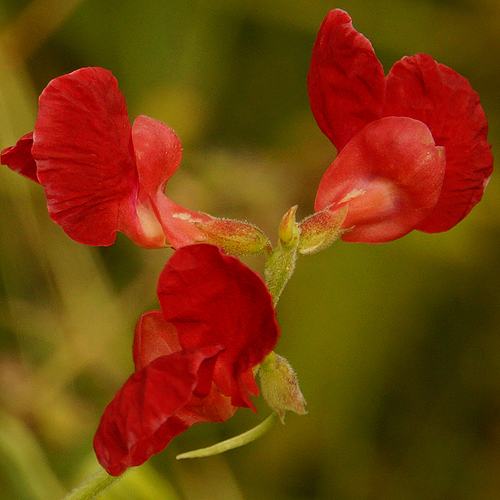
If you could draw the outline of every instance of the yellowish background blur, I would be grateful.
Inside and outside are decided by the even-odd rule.
[[[244,409],[224,425],[198,425],[174,440],[166,450],[113,486],[102,499],[265,500],[493,500],[500,498],[500,184],[495,174],[481,203],[454,230],[436,236],[415,232],[395,242],[376,246],[337,243],[328,251],[302,259],[277,308],[283,333],[277,351],[289,359],[299,376],[310,414],[303,417],[288,415],[286,427],[278,427],[250,446],[211,459],[175,462],[176,453],[208,445],[254,426],[269,413],[260,399],[258,415]],[[260,226],[274,240],[281,215],[298,202],[300,218],[310,213],[319,178],[335,156],[335,149],[317,128],[308,106],[306,81],[312,44],[322,19],[331,8],[340,7],[351,13],[356,28],[370,38],[387,71],[400,57],[424,51],[466,76],[480,95],[489,121],[494,154],[498,153],[500,137],[500,3],[496,0],[227,0],[0,0],[0,148],[7,147],[33,128],[38,95],[50,79],[84,66],[104,66],[114,73],[127,100],[131,119],[142,113],[164,121],[175,129],[185,145],[182,167],[168,186],[168,196],[194,210],[248,220]],[[1,500],[57,500],[97,468],[90,444],[103,409],[132,370],[131,347],[134,323],[142,312],[157,307],[155,292],[157,276],[171,252],[167,250],[146,251],[120,236],[113,247],[96,249],[76,244],[48,219],[42,188],[3,167],[0,172],[0,496]],[[245,260],[261,272],[261,258]]]

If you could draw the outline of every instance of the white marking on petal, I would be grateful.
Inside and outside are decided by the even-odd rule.
[[[188,221],[192,223],[199,223],[203,222],[203,220],[199,218],[193,218],[191,214],[183,212],[184,213],[176,213],[172,214],[172,218],[177,218],[184,221]]]
[[[173,216],[171,217],[177,218],[183,220],[189,220],[191,219],[191,215],[188,213],[175,213],[171,215]]]
[[[355,189],[350,192],[341,200],[340,200],[339,204],[347,202],[353,199],[366,193],[366,190],[360,189]]]

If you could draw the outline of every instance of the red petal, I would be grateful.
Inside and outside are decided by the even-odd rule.
[[[385,78],[382,66],[375,54],[372,46],[368,39],[353,28],[351,19],[347,13],[336,8],[327,15],[320,28],[313,50],[308,82],[310,105],[315,118],[321,130],[332,141],[339,152],[351,138],[369,122],[380,118],[385,94]]]
[[[254,378],[249,382],[245,372],[260,363],[276,344],[279,332],[271,297],[262,279],[234,257],[225,255],[219,248],[212,245],[200,244],[180,248],[171,258],[160,276],[158,287],[158,295],[165,319],[177,328],[180,343],[183,348],[220,345],[226,349],[218,356],[214,377],[215,382],[223,394],[231,396],[233,405],[255,408],[248,394],[257,392]]]
[[[488,179],[492,171],[493,161],[490,145],[487,141],[487,121],[478,96],[466,79],[446,66],[439,64],[426,54],[421,54],[410,57],[406,57],[395,64],[387,78],[387,101],[384,110],[384,116],[408,116],[424,122],[430,129],[437,145],[445,147],[447,164],[441,196],[434,210],[418,229],[428,232],[438,232],[448,230],[464,218],[481,198]]]
[[[234,415],[237,408],[238,407],[232,406],[230,397],[223,396],[214,384],[212,384],[211,390],[207,396],[201,399],[193,396],[185,409],[190,411],[203,418],[208,422],[219,423],[224,422]]]
[[[136,372],[140,370],[159,357],[171,354],[182,349],[179,343],[176,329],[171,323],[167,323],[161,311],[151,311],[142,315],[136,325],[135,330],[133,349],[133,354]]]
[[[182,153],[182,148],[180,140],[173,130],[165,124],[157,120],[144,116],[139,116],[135,121],[132,128],[132,134],[140,182],[149,196],[157,217],[160,222],[168,242],[175,248],[202,241],[206,238],[191,221],[210,220],[207,216],[190,211],[167,198],[164,193],[167,182],[177,169],[181,161]]]
[[[137,168],[140,182],[150,196],[154,196],[158,190],[164,190],[167,182],[176,171],[181,161],[182,155],[182,148],[180,140],[174,131],[164,123],[141,114],[134,122],[132,129],[132,137],[136,158]]]
[[[144,314],[136,325],[133,350],[136,371],[140,370],[155,359],[181,350],[176,329],[171,323],[167,323],[161,311],[151,311]],[[186,408],[200,416],[204,416],[210,422],[223,422],[233,415],[236,409],[230,403],[230,399],[222,395],[211,382],[213,366],[207,366],[207,361],[199,368],[205,372],[199,377],[210,384],[203,386],[198,385],[195,392],[206,394],[206,398],[192,397]]]
[[[178,248],[200,242],[206,241],[206,235],[199,230],[195,223],[213,220],[206,215],[194,212],[185,208],[166,197],[160,190],[152,201],[153,205],[169,244],[174,248]]]
[[[38,177],[46,192],[49,212],[52,219],[60,225],[70,237],[79,242],[92,245],[108,245],[115,241],[121,203],[129,203],[137,188],[137,176],[135,168],[131,140],[131,128],[127,115],[125,100],[118,88],[116,80],[110,72],[101,68],[84,68],[55,79],[49,84],[40,97],[32,151],[38,167]]]
[[[1,154],[1,164],[6,165],[13,170],[30,179],[38,183],[37,170],[36,163],[32,155],[31,151],[33,143],[33,134],[29,133],[19,139],[15,146],[12,146],[3,150]]]
[[[191,415],[187,420],[187,413],[183,413],[183,407],[189,402],[198,383],[199,368],[204,361],[217,355],[220,349],[216,346],[179,352],[156,359],[140,371],[131,376],[106,408],[94,439],[94,447],[99,463],[112,475],[119,475],[128,467],[140,465],[156,453],[164,449],[174,437],[191,425],[207,420],[197,415]]]
[[[417,227],[433,209],[439,197],[446,164],[443,148],[436,148],[430,131],[422,122],[404,117],[389,117],[375,121],[368,125],[349,142],[326,172],[320,183],[315,205],[316,212],[331,206],[330,210],[336,210],[348,205],[348,213],[342,227],[353,229],[342,236],[344,241],[372,243],[385,242],[401,237]]]

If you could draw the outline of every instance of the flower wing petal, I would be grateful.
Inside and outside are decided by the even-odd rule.
[[[182,349],[179,343],[176,329],[171,323],[167,323],[161,311],[151,311],[142,315],[136,325],[135,329],[133,349],[133,355],[136,371],[140,370],[157,358],[163,356],[179,351]]]
[[[369,122],[380,118],[385,96],[385,78],[382,66],[375,53],[371,44],[367,38],[353,28],[351,19],[347,13],[339,9],[335,9],[328,14],[321,25],[313,50],[308,80],[309,99],[312,111],[321,130],[332,141],[339,152],[351,138]]]
[[[94,439],[94,447],[99,463],[112,475],[119,475],[128,467],[140,465],[156,453],[164,449],[174,437],[192,425],[209,419],[200,415],[182,410],[192,397],[199,382],[199,372],[204,362],[217,355],[220,350],[219,346],[205,348],[188,350],[157,358],[141,370],[133,374],[125,383],[105,410]]]
[[[1,154],[1,164],[6,165],[13,170],[35,182],[39,183],[37,175],[37,167],[31,151],[33,143],[33,133],[29,133],[20,138],[15,145],[3,150]]]
[[[70,237],[79,242],[92,245],[108,245],[114,242],[117,230],[121,203],[128,203],[135,193],[137,182],[131,138],[131,127],[128,119],[125,101],[111,72],[101,68],[84,68],[52,80],[40,96],[38,117],[36,122],[32,152],[38,166],[38,177],[46,192],[49,212],[52,219],[61,226]]]
[[[132,127],[132,135],[134,148],[136,156],[137,168],[140,182],[150,196],[154,195],[159,189],[164,190],[167,182],[177,170],[180,164],[182,156],[182,146],[180,140],[174,131],[164,123],[152,118],[140,114],[135,120]]]
[[[261,278],[234,257],[226,255],[216,246],[204,244],[181,247],[170,259],[160,276],[158,287],[158,295],[165,319],[177,328],[180,344],[184,349],[212,345],[222,345],[225,349],[218,357],[213,380],[224,395],[231,396],[233,405],[255,408],[248,394],[259,393],[253,375],[249,378],[248,371],[261,362],[274,347],[279,336],[279,331],[271,296]]]
[[[424,122],[430,129],[437,145],[445,147],[447,164],[441,196],[434,210],[418,228],[423,231],[432,233],[448,230],[464,218],[481,198],[493,167],[493,159],[490,145],[487,141],[488,127],[486,117],[480,103],[479,97],[466,79],[446,66],[438,63],[426,54],[419,54],[411,57],[405,57],[394,65],[387,78],[387,98],[384,112],[384,116],[407,116]]]
[[[401,237],[417,227],[431,212],[438,200],[442,185],[446,162],[443,148],[435,146],[430,130],[420,121],[404,117],[386,117],[369,124],[348,143],[325,173],[320,183],[315,204],[316,211],[341,209],[348,205],[347,215],[343,223],[343,229],[353,228],[342,236],[343,241],[371,243],[385,242]]]

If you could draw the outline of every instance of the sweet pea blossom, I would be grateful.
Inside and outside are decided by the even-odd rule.
[[[204,236],[192,222],[210,220],[207,216],[190,211],[174,203],[164,194],[165,186],[180,164],[182,153],[180,140],[172,129],[160,121],[144,116],[137,117],[132,126],[129,121],[125,100],[113,75],[107,70],[96,67],[87,67],[54,79],[46,86],[39,99],[39,109],[33,133],[26,134],[13,146],[4,150],[1,155],[1,163],[43,186],[46,195],[49,215],[70,237],[78,242],[91,245],[111,245],[115,240],[117,231],[123,232],[139,245],[148,248],[170,246],[177,247],[205,240]]]
[[[232,416],[237,407],[256,409],[250,397],[259,393],[253,371],[273,349],[280,335],[271,296],[261,278],[234,257],[226,255],[216,245],[198,244],[183,247],[175,252],[161,273],[158,284],[158,294],[161,310],[145,313],[136,325],[134,347],[135,373],[128,379],[105,410],[94,440],[94,447],[99,462],[112,475],[119,475],[128,467],[140,465],[154,454],[164,449],[175,436],[197,423],[208,422],[223,422]]]
[[[311,108],[319,127],[337,148],[338,155],[321,180],[315,202],[316,211],[336,211],[349,207],[342,227],[349,230],[342,235],[344,241],[374,243],[394,240],[415,229],[430,233],[446,231],[463,219],[480,200],[493,168],[492,148],[487,141],[487,121],[478,96],[464,77],[425,54],[418,54],[396,62],[386,77],[369,40],[353,28],[351,19],[346,12],[336,9],[327,15],[319,31],[313,50],[308,85]]]

